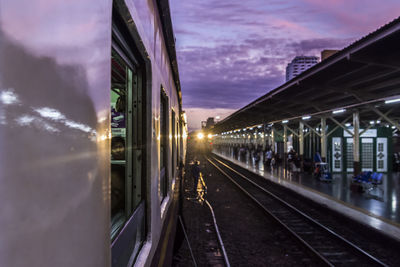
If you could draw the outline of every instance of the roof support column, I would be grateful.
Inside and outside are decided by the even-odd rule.
[[[284,168],[288,167],[287,166],[287,149],[288,151],[287,146],[287,127],[284,123],[283,127],[284,129],[283,137],[284,145],[284,158],[283,160],[284,164]]]
[[[360,166],[360,162],[359,143],[359,130],[360,122],[359,113],[360,112],[356,111],[353,114],[353,124],[354,128],[353,139],[353,157],[354,161],[353,165],[354,169],[354,175],[358,175],[359,174],[361,169]]]
[[[324,117],[322,118],[321,119],[321,157],[323,162],[326,162],[327,158],[327,143],[326,126],[326,118]]]
[[[301,169],[303,170],[303,166],[304,150],[304,124],[301,120],[299,123],[299,153],[301,165]]]
[[[271,140],[270,146],[271,144],[271,149],[274,153],[276,152],[275,149],[275,136],[274,129],[272,126],[271,131],[271,135],[270,142]]]
[[[299,153],[302,158],[304,154],[304,126],[303,122],[300,121],[299,126]]]
[[[315,154],[317,151],[316,152],[315,136],[316,135],[314,131],[311,131],[310,137],[311,139],[310,138],[311,142],[310,140],[311,145],[310,143],[311,149],[311,154],[312,158],[313,158]]]
[[[267,146],[266,143],[269,142],[268,139],[269,141],[268,137],[266,141],[265,138],[266,140],[265,136],[267,131],[266,130],[265,124],[263,124],[262,139],[262,149],[264,152]]]

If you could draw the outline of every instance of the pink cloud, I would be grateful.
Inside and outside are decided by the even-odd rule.
[[[365,35],[372,31],[396,18],[400,15],[400,2],[397,0],[386,0],[383,2],[379,0],[359,1],[361,0],[302,0],[305,4],[320,11],[322,20],[323,16],[333,19],[331,25],[334,33],[345,34]]]
[[[313,30],[304,26],[299,23],[296,23],[288,20],[277,18],[270,18],[269,20],[269,24],[273,27],[282,28],[288,31],[288,32],[292,38],[316,38],[320,37],[320,34]]]

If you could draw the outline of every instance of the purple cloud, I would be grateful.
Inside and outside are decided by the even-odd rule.
[[[286,65],[297,55],[309,55],[320,56],[320,52],[325,49],[341,49],[393,19],[400,14],[400,2],[396,0],[387,0],[384,5],[380,0],[363,1],[359,0],[313,0],[285,1],[238,0],[228,1],[209,0],[199,1],[185,1],[171,0],[172,15],[177,42],[177,50],[183,96],[184,108],[200,110],[221,108],[230,109],[238,109],[260,96],[284,83]]]
[[[178,61],[180,65],[184,102],[186,107],[231,108],[239,108],[283,83],[286,65],[297,54],[317,55],[325,48],[342,48],[348,44],[349,40],[333,39],[318,39],[295,42],[284,39],[265,39],[260,38],[244,40],[241,44],[222,45],[214,48],[195,47],[187,48],[179,53]]]

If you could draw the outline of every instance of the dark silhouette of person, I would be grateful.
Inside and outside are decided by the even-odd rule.
[[[193,191],[196,195],[197,191],[197,188],[198,182],[200,175],[200,173],[199,162],[196,160],[193,165],[191,171],[193,179]]]
[[[124,213],[125,201],[125,167],[121,165],[112,164],[111,167],[111,212],[112,218],[116,216],[120,212]]]
[[[114,136],[116,137],[112,137],[111,144],[111,155],[113,160],[124,160],[125,158],[125,141],[123,137],[119,136]]]

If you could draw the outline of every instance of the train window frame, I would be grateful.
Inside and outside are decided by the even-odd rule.
[[[159,126],[160,132],[159,134],[160,138],[159,142],[160,156],[160,178],[159,182],[160,192],[160,203],[162,203],[163,199],[168,195],[169,177],[168,159],[169,151],[168,132],[169,134],[169,99],[166,93],[165,89],[161,84],[160,95],[160,121],[159,119],[160,127]]]
[[[132,191],[139,190],[139,193],[136,192],[127,204],[134,209],[141,201],[145,199],[144,195],[145,189],[145,177],[147,177],[147,173],[145,173],[146,160],[144,159],[146,155],[146,127],[142,127],[144,123],[147,124],[146,115],[146,105],[148,105],[146,90],[146,62],[139,62],[138,58],[142,56],[133,53],[130,43],[134,43],[133,39],[128,42],[124,36],[130,35],[127,32],[121,33],[123,26],[119,25],[113,21],[112,28],[112,47],[125,61],[132,70],[134,75],[128,78],[133,82],[128,84],[130,85],[133,93],[129,95],[128,104],[129,102],[129,110],[130,116],[134,119],[128,124],[135,133],[134,137],[129,144],[129,148],[133,153],[130,159],[130,162],[134,161],[131,167],[136,171],[135,175],[132,171],[132,176],[144,178],[142,179],[136,179],[135,182],[129,185]],[[135,159],[141,159],[141,163],[135,161]],[[137,90],[132,90],[134,86]],[[116,16],[113,13],[113,18]]]
[[[177,149],[176,138],[176,114],[174,110],[175,109],[171,109],[171,133],[172,137],[171,140],[172,144],[171,149],[171,163],[172,177],[175,177],[176,173],[176,156],[177,152],[176,147]]]
[[[176,153],[176,168],[179,168],[180,164],[180,160],[179,156],[181,152],[180,141],[181,133],[180,135],[181,130],[180,132],[179,116],[176,121],[176,130],[177,136],[175,137],[176,141],[177,152]]]
[[[112,107],[111,124],[111,183],[111,205],[113,210],[114,205],[113,202],[119,198],[123,198],[123,204],[117,214],[111,213],[111,238],[114,239],[122,228],[130,214],[131,209],[128,200],[131,194],[129,185],[130,183],[131,172],[130,155],[131,140],[130,135],[132,131],[131,127],[129,112],[131,108],[130,101],[131,90],[128,88],[131,80],[132,72],[131,68],[120,54],[115,50],[113,44],[111,52],[112,63],[111,68],[111,96],[119,97],[118,98]],[[123,155],[119,155],[119,157],[115,159],[117,153],[112,149],[115,145],[114,140],[118,140],[119,143],[122,143],[123,151]],[[113,184],[115,184],[122,188],[114,188]],[[119,176],[113,176],[114,173],[119,173]],[[124,179],[120,182],[115,182],[113,181]],[[113,103],[111,98],[109,103]],[[118,118],[119,119],[114,121],[114,118]],[[118,82],[114,82],[115,78]],[[115,193],[117,196],[113,198]]]
[[[145,169],[149,163],[150,147],[146,145],[146,140],[149,140],[150,131],[146,128],[151,125],[151,120],[149,120],[149,113],[146,107],[151,105],[151,95],[147,91],[151,89],[151,83],[148,82],[151,77],[151,62],[146,56],[144,48],[139,41],[140,37],[136,30],[129,27],[126,23],[127,19],[122,16],[130,16],[126,14],[127,6],[114,3],[112,18],[112,34],[111,51],[115,51],[125,61],[132,72],[128,72],[128,81],[127,90],[131,90],[126,102],[129,103],[128,112],[130,120],[127,124],[130,128],[129,132],[134,133],[126,146],[126,159],[130,166],[129,168],[131,177],[126,182],[126,192],[130,192],[125,200],[127,206],[126,211],[128,216],[116,235],[111,237],[112,261],[112,266],[119,266],[128,264],[128,262],[137,256],[140,249],[146,240],[147,230],[148,232],[146,202],[147,204],[146,191],[149,172]]]

